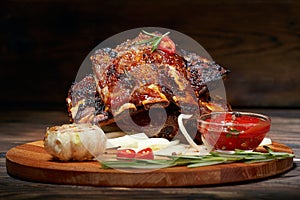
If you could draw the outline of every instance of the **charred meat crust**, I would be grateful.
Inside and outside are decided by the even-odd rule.
[[[68,104],[68,109],[73,120],[78,123],[91,122],[104,126],[122,120],[123,112],[129,109],[133,119],[135,119],[137,124],[141,121],[142,123],[148,121],[148,115],[147,111],[152,106],[158,104],[167,110],[167,118],[166,125],[155,133],[150,130],[145,130],[158,137],[164,137],[170,139],[178,132],[177,117],[180,113],[185,112],[189,113],[199,109],[201,114],[211,111],[210,98],[207,85],[210,84],[210,88],[214,87],[213,83],[224,78],[229,71],[212,61],[193,53],[181,49],[174,54],[169,54],[160,50],[151,51],[151,46],[147,44],[138,44],[142,41],[149,38],[149,36],[141,33],[138,37],[128,40],[114,48],[104,48],[98,50],[91,56],[93,75],[88,75],[81,81],[72,85],[69,92],[67,100]],[[220,102],[225,101],[221,99]]]

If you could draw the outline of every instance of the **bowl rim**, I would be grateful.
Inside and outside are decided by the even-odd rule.
[[[229,126],[227,125],[234,126],[252,126],[258,123],[242,123],[244,124],[239,123],[235,123],[231,122],[227,123],[215,122],[208,122],[201,118],[207,117],[213,115],[224,114],[224,120],[226,114],[234,114],[235,116],[240,115],[253,116],[262,119],[267,123],[270,123],[271,125],[271,117],[264,114],[251,112],[239,111],[218,111],[216,112],[207,113],[202,115],[201,115],[197,118],[197,122],[200,124],[214,125],[219,126]]]

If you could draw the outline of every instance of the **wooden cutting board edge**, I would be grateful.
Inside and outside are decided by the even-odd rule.
[[[223,164],[196,168],[188,168],[184,166],[160,169],[153,171],[140,173],[132,172],[128,172],[112,169],[101,169],[99,163],[95,161],[79,162],[59,162],[52,160],[51,156],[44,150],[42,141],[36,141],[14,147],[7,152],[6,157],[6,164],[7,172],[10,176],[24,180],[38,182],[58,184],[77,185],[124,187],[173,187],[192,186],[215,185],[229,183],[236,183],[246,181],[261,179],[284,173],[293,167],[293,159],[291,158],[266,162],[248,164],[242,163]],[[280,143],[273,142],[270,147],[276,151],[282,151],[292,153],[292,149]]]

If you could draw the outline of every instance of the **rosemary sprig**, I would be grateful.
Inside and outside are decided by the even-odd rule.
[[[143,44],[148,43],[152,46],[151,51],[151,53],[155,51],[157,48],[163,37],[167,36],[167,35],[171,33],[169,32],[168,32],[162,35],[158,35],[144,31],[143,29],[142,31],[143,33],[152,37],[146,40],[144,40],[136,44]]]
[[[290,158],[294,157],[294,154],[287,153],[283,152],[274,152],[271,148],[264,146],[268,153],[256,152],[249,152],[241,150],[236,150],[233,154],[229,154],[216,152],[212,152],[208,155],[202,156],[184,156],[186,155],[178,156],[167,156],[168,159],[143,160],[133,160],[129,161],[125,160],[117,160],[107,161],[101,162],[102,168],[122,168],[145,169],[154,169],[170,167],[177,166],[186,166],[189,168],[193,168],[197,167],[228,163],[239,162],[247,163],[264,162],[280,159]]]

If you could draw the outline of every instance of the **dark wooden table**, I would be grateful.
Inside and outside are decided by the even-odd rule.
[[[21,144],[29,142],[43,139],[45,128],[49,126],[68,123],[68,117],[65,111],[1,111],[0,120],[0,199],[277,199],[293,197],[300,197],[300,166],[299,162],[300,154],[300,110],[265,109],[261,110],[257,110],[251,109],[250,111],[263,113],[272,116],[272,124],[271,131],[268,136],[273,140],[287,145],[292,148],[296,156],[294,160],[294,165],[292,169],[285,173],[261,180],[239,183],[199,187],[161,188],[132,188],[110,187],[95,187],[83,186],[59,185],[30,182],[16,179],[8,175],[6,169],[5,155],[9,149]]]

